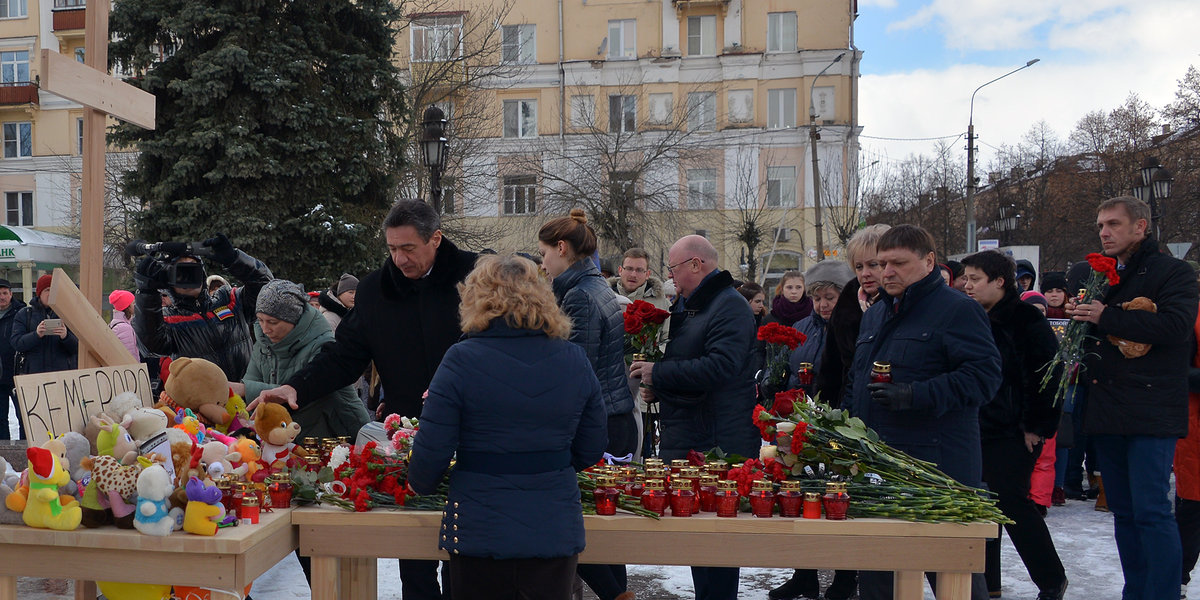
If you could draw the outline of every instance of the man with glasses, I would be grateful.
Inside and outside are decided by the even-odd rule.
[[[607,280],[615,293],[633,300],[643,300],[662,310],[670,310],[670,300],[665,296],[662,280],[653,276],[649,264],[649,255],[643,248],[631,248],[624,253],[622,263],[618,269],[618,275]],[[630,377],[630,386],[634,396],[637,409],[640,444],[638,450],[638,455],[645,457],[653,456],[655,431],[658,414],[657,405],[646,403],[653,400],[639,393],[638,380]],[[659,338],[663,343],[668,338],[669,324],[664,324]],[[627,346],[626,353],[633,351]]]
[[[664,460],[685,458],[689,450],[705,452],[717,445],[728,453],[752,457],[759,455],[760,438],[751,418],[755,401],[754,365],[751,360],[755,338],[755,321],[747,302],[733,286],[733,279],[728,271],[718,270],[718,252],[706,238],[689,234],[670,248],[668,272],[672,275],[679,294],[672,308],[671,335],[661,363],[633,362],[630,374],[649,386],[662,407],[660,454]],[[692,567],[696,598],[704,600],[732,600],[737,597],[738,569]]]

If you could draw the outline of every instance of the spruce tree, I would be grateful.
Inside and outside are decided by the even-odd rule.
[[[404,115],[402,83],[392,59],[400,13],[390,0],[120,0],[111,15],[110,60],[157,99],[157,128],[152,131],[121,123],[110,133],[110,141],[140,151],[137,167],[122,177],[122,192],[142,200],[137,232],[147,240],[196,240],[224,231],[237,246],[267,263],[276,275],[311,285],[328,283],[346,270],[360,275],[377,267],[383,257],[379,225],[393,197],[394,175],[403,164],[403,142],[394,123]]]

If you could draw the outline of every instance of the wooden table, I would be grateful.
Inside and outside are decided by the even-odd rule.
[[[90,600],[95,599],[94,586],[86,584],[97,580],[198,586],[239,591],[297,548],[299,540],[288,509],[263,514],[259,524],[222,529],[214,536],[199,536],[177,531],[166,538],[113,527],[59,531],[15,525],[0,526],[0,600],[15,600],[17,576],[76,579],[76,598],[82,598],[92,589]]]
[[[896,572],[896,600],[920,600],[923,596],[924,572],[936,572],[939,600],[967,600],[970,595],[970,573],[984,571],[985,539],[997,536],[997,524],[912,523],[885,519],[859,519],[839,521],[773,518],[760,520],[745,512],[732,520],[706,514],[688,518],[665,517],[658,521],[633,515],[585,516],[587,546],[579,561],[585,563],[848,569]],[[446,553],[437,549],[441,513],[374,510],[360,514],[325,508],[293,509],[292,522],[299,526],[300,553],[312,557],[312,599],[376,599],[376,558],[447,559]]]

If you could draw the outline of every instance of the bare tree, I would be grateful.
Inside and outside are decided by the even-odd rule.
[[[136,152],[108,152],[106,156],[102,239],[104,256],[103,263],[106,268],[133,268],[132,259],[125,255],[125,249],[128,243],[136,238],[134,217],[143,207],[138,199],[121,193],[120,182],[122,175],[133,167],[136,161]],[[81,225],[81,211],[80,200],[72,190],[81,189],[82,173],[79,158],[64,155],[58,158],[62,173],[69,173],[68,195],[57,208],[63,214],[68,215],[68,224],[62,233],[68,237],[79,238]]]

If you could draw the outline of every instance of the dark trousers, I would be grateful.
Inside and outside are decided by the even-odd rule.
[[[18,425],[18,439],[25,440],[26,436],[22,421],[16,394],[12,392],[13,388],[13,383],[10,379],[7,383],[0,382],[0,390],[9,390],[0,401],[0,440],[11,440],[11,435],[8,422],[10,410],[14,411]]]
[[[894,573],[890,571],[859,571],[859,600],[891,600],[894,596]],[[988,600],[989,596],[983,573],[972,573],[970,600]],[[932,589],[936,590],[936,573],[926,573],[926,577]]]
[[[1064,474],[1064,490],[1068,496],[1077,497],[1083,492],[1082,483],[1085,472],[1085,461],[1087,462],[1086,471],[1090,473],[1097,470],[1094,459],[1095,451],[1090,439],[1083,431],[1084,412],[1086,408],[1087,390],[1086,386],[1074,385],[1069,388],[1068,394],[1073,395],[1072,419],[1074,443],[1067,453],[1067,461]]]
[[[1128,435],[1094,435],[1107,502],[1114,521],[1114,533],[1125,582],[1122,597],[1127,600],[1177,600],[1180,592],[1182,561],[1179,531],[1172,512],[1172,504],[1169,494],[1169,482],[1176,442],[1176,438]]]
[[[570,597],[576,569],[578,556],[556,558],[496,559],[451,555],[449,562],[449,577],[453,600],[563,600]],[[403,599],[410,600],[406,593]]]
[[[625,565],[585,564],[578,564],[576,571],[585,584],[593,591],[599,600],[612,600],[627,590],[627,571]]]
[[[655,446],[655,441],[659,418],[659,413],[656,409],[654,412],[646,412],[642,413],[643,435],[641,457],[643,459],[652,457],[656,455]]]
[[[736,600],[738,596],[738,589],[740,572],[740,568],[712,567],[691,567],[696,600]]]
[[[399,559],[402,597],[406,600],[449,600],[452,596],[453,584],[444,584],[440,590],[437,577],[439,561],[431,560],[413,560]],[[448,582],[452,579],[448,574],[447,566],[442,563],[442,579],[444,583]]]
[[[1195,567],[1200,556],[1200,501],[1189,500],[1175,496],[1175,514],[1181,542],[1182,554],[1182,584],[1186,585],[1190,582],[1191,572]]]
[[[1026,448],[1024,438],[982,440],[982,477],[988,488],[997,495],[997,504],[1002,513],[1015,523],[1004,525],[1034,584],[1042,591],[1059,590],[1065,577],[1064,568],[1058,556],[1048,529],[1034,502],[1029,497],[1031,473],[1043,446],[1037,445],[1032,453]],[[986,547],[986,573],[988,590],[1000,590],[1000,538],[988,540]]]

